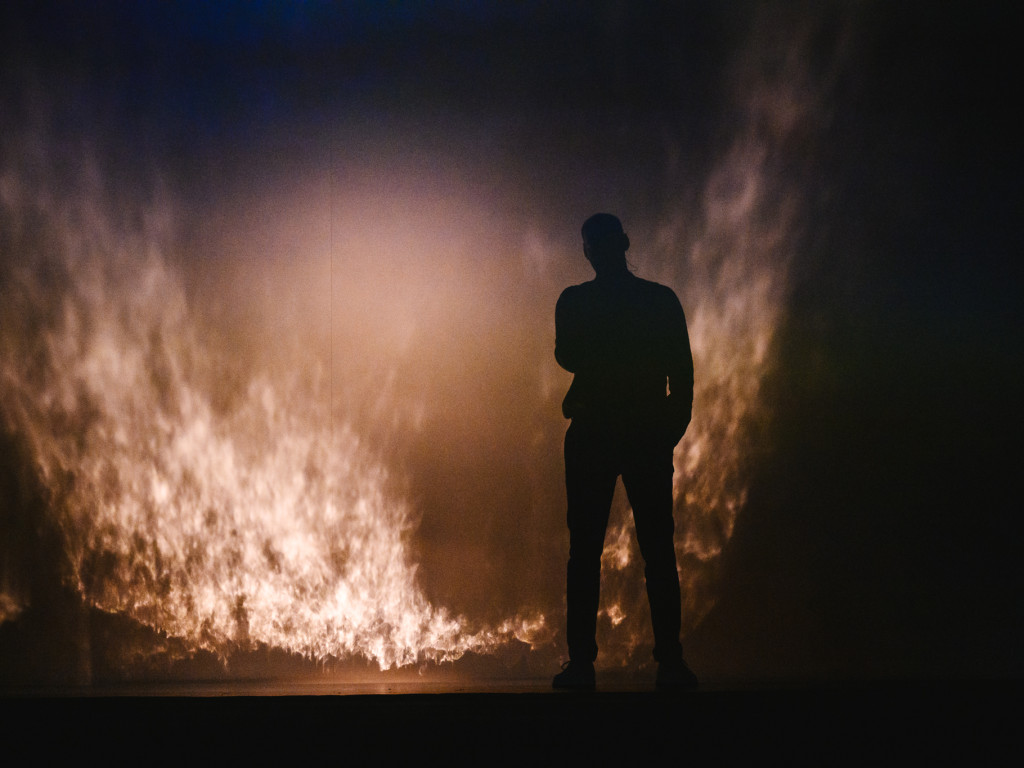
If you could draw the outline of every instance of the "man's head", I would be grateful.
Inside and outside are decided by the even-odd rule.
[[[582,232],[585,255],[599,276],[606,273],[613,273],[626,269],[625,253],[629,247],[629,241],[618,218],[610,214],[598,213],[587,219],[582,226]]]

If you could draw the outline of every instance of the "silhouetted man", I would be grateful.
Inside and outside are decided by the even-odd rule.
[[[582,227],[584,254],[597,274],[594,280],[565,289],[556,305],[556,360],[575,376],[562,404],[563,415],[571,420],[564,446],[570,552],[567,570],[567,634],[569,662],[553,680],[554,687],[590,689],[595,686],[596,632],[602,551],[616,480],[621,475],[633,513],[638,542],[645,565],[645,576],[654,633],[658,689],[678,689],[696,686],[698,680],[683,660],[680,638],[680,591],[673,537],[673,451],[690,422],[693,393],[693,365],[684,313],[675,293],[668,287],[636,277],[628,270],[625,255],[630,243],[618,219],[610,214],[595,214]]]

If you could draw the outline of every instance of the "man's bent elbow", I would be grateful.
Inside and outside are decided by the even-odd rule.
[[[575,373],[577,366],[571,354],[566,354],[563,348],[556,346],[555,351],[555,358],[557,363],[568,372]]]

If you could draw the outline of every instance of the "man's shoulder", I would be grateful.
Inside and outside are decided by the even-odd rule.
[[[678,304],[678,297],[674,290],[666,285],[630,274],[625,283],[620,285],[618,291],[624,290],[628,293],[641,294],[649,299],[667,301]],[[603,289],[596,279],[565,287],[559,297],[559,302],[564,303],[568,302],[598,300],[607,294],[607,288]]]
[[[597,283],[595,279],[591,279],[591,280],[568,286],[562,291],[562,295],[580,293],[585,293],[594,290],[596,287]]]
[[[584,298],[592,294],[595,289],[595,280],[585,282],[568,286],[561,293],[558,300],[561,303],[572,301],[576,299]]]
[[[634,276],[634,282],[635,290],[643,293],[657,299],[674,303],[678,303],[678,297],[674,290],[670,287],[661,283]]]

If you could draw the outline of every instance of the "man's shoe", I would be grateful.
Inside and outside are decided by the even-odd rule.
[[[593,690],[595,686],[595,670],[592,662],[580,662],[570,660],[562,665],[562,671],[553,678],[552,686],[557,689],[578,690]]]
[[[670,661],[659,663],[656,679],[656,688],[660,691],[679,691],[690,690],[698,686],[698,678],[682,659]]]

